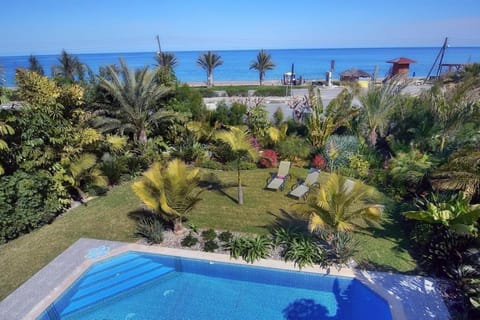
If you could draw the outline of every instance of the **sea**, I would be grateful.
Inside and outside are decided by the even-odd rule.
[[[392,64],[386,62],[403,56],[417,61],[410,68],[410,76],[421,77],[426,77],[440,52],[440,47],[400,47],[398,48],[352,48],[330,49],[277,49],[267,50],[276,66],[273,70],[266,72],[265,80],[280,80],[284,72],[290,72],[293,68],[297,77],[301,76],[306,80],[324,80],[334,60],[333,79],[338,79],[341,72],[351,68],[361,69],[372,74],[378,69],[377,76],[381,78],[387,75]],[[253,81],[258,80],[258,72],[249,68],[250,63],[255,60],[258,50],[218,50],[217,52],[225,62],[214,70],[214,81]],[[156,63],[154,59],[155,52],[137,52],[119,53],[94,53],[76,54],[81,61],[87,65],[97,74],[99,67],[112,64],[119,64],[119,58],[124,58],[130,67],[136,68],[146,66],[154,67]],[[174,69],[178,79],[183,82],[199,82],[206,81],[206,72],[197,65],[196,60],[203,51],[179,51],[174,53],[178,61],[178,66]],[[456,63],[460,64],[480,62],[480,47],[447,47],[442,63]],[[15,86],[14,74],[15,69],[28,66],[28,55],[20,56],[0,56],[0,64],[4,69],[4,86]],[[58,63],[58,55],[36,55],[47,75],[51,73],[51,67]],[[432,72],[436,73],[436,65]]]

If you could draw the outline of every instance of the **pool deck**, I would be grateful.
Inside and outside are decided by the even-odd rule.
[[[75,243],[47,265],[6,298],[0,302],[0,320],[25,319],[35,319],[91,265],[106,258],[129,251],[135,251],[161,254],[220,262],[250,265],[242,260],[232,260],[228,255],[162,247],[82,238]],[[332,268],[327,270],[316,267],[305,267],[302,271],[315,273],[354,277],[370,288],[383,298],[389,303],[393,319],[397,320],[410,319],[449,319],[448,311],[437,288],[437,283],[435,279],[418,276],[411,276],[380,272],[365,271],[349,268],[343,268],[339,270]],[[299,271],[293,264],[282,261],[265,259],[254,263],[256,266]]]

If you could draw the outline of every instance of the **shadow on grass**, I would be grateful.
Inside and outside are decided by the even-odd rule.
[[[300,217],[296,215],[286,211],[287,210],[280,209],[280,214],[276,214],[270,211],[266,213],[274,217],[274,221],[270,225],[262,226],[267,229],[271,233],[273,233],[275,229],[282,228],[299,230],[297,231],[302,232],[308,233],[308,222]]]
[[[210,173],[203,177],[199,183],[199,187],[202,188],[209,190],[212,190],[221,195],[226,197],[235,203],[239,203],[237,199],[226,192],[225,193],[225,189],[230,188],[237,187],[237,183],[223,183],[218,177],[218,176],[213,173]]]

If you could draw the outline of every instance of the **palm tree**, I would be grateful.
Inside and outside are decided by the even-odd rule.
[[[170,91],[166,87],[159,85],[156,80],[158,70],[149,71],[147,67],[145,67],[136,71],[129,68],[123,59],[120,59],[120,66],[118,71],[111,66],[106,66],[106,76],[100,78],[100,86],[108,92],[114,99],[114,106],[106,106],[107,116],[97,117],[95,122],[95,126],[103,128],[103,131],[119,130],[120,134],[127,132],[133,133],[134,141],[144,146],[147,141],[147,132],[152,126],[164,120],[175,118],[175,113],[165,111],[160,105],[160,100]]]
[[[38,59],[34,55],[30,55],[29,60],[29,68],[28,68],[30,71],[38,73],[40,75],[44,75],[44,70]]]
[[[232,150],[235,154],[237,162],[237,171],[238,193],[238,204],[243,206],[243,192],[241,182],[241,176],[240,163],[241,159],[247,156],[251,157],[253,159],[257,159],[257,151],[251,144],[249,140],[248,134],[244,131],[238,128],[234,127],[230,127],[228,131],[224,130],[216,133],[215,138],[229,145]]]
[[[151,168],[144,173],[142,179],[132,185],[133,192],[139,197],[146,207],[158,214],[165,219],[173,223],[175,232],[180,233],[183,229],[182,220],[196,205],[201,200],[199,196],[202,191],[198,189],[198,184],[200,180],[199,168],[196,168],[188,172],[187,167],[182,161],[176,159],[171,161],[165,166],[158,162],[153,164]]]
[[[383,136],[387,127],[390,114],[392,109],[396,103],[396,98],[394,94],[398,84],[394,81],[391,81],[379,87],[370,88],[365,95],[360,96],[360,100],[362,104],[361,115],[365,119],[368,129],[367,138],[369,143],[373,148],[376,144],[378,135]]]
[[[376,203],[376,189],[366,185],[359,181],[353,181],[339,175],[332,173],[326,182],[322,184],[316,191],[311,193],[305,202],[298,203],[293,206],[294,211],[309,218],[309,228],[311,232],[316,230],[339,231],[353,231],[355,227],[364,224],[362,223],[371,224],[380,219],[383,207]]]
[[[258,54],[257,53],[256,61],[251,62],[249,70],[256,69],[259,73],[259,79],[260,85],[262,85],[265,77],[265,72],[268,70],[272,70],[276,66],[275,64],[271,59],[271,55],[264,50],[260,50]]]
[[[178,61],[174,54],[175,53],[163,52],[158,52],[155,57],[155,59],[158,63],[157,66],[171,70],[178,65]]]
[[[207,73],[207,84],[209,87],[213,86],[213,70],[217,67],[223,64],[223,59],[222,61],[221,56],[211,51],[202,54],[198,57],[197,61],[197,65],[203,68]]]
[[[52,66],[52,75],[55,77],[61,77],[65,79],[70,82],[74,82],[77,76],[81,81],[83,78],[85,69],[84,64],[80,62],[79,58],[68,53],[63,49],[59,58],[58,57],[59,64]]]

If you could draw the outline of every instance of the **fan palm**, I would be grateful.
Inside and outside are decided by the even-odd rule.
[[[256,69],[259,73],[259,79],[260,85],[262,85],[265,77],[265,72],[268,70],[272,70],[276,66],[274,62],[272,61],[271,56],[271,55],[264,50],[260,50],[258,54],[257,53],[256,61],[251,62],[249,70]]]
[[[44,75],[44,70],[38,59],[34,55],[30,55],[29,60],[28,58],[29,64],[29,68],[28,68],[30,71],[38,73],[40,75]]]
[[[160,163],[154,163],[150,169],[143,173],[143,178],[132,185],[132,189],[145,205],[145,206],[158,214],[165,219],[173,223],[175,232],[181,232],[183,229],[182,220],[196,205],[201,200],[199,196],[202,191],[198,191],[198,185],[200,178],[199,169],[197,168],[187,172],[187,166],[181,161],[177,159],[170,161],[165,167]]]
[[[55,77],[61,77],[65,79],[70,82],[74,82],[76,76],[81,80],[83,79],[85,68],[84,64],[80,62],[79,58],[68,53],[63,49],[59,58],[58,57],[59,64],[52,66],[52,75]]]
[[[351,231],[363,223],[370,224],[380,219],[383,207],[375,202],[377,198],[375,189],[358,181],[353,181],[339,175],[331,173],[326,182],[321,185],[318,189],[310,194],[305,202],[298,203],[293,206],[294,211],[309,218],[309,228],[312,232],[316,230],[341,231]]]
[[[198,57],[197,61],[197,65],[204,69],[207,73],[207,84],[209,87],[213,86],[213,70],[217,67],[223,64],[223,59],[222,61],[221,56],[211,51],[202,54]]]
[[[166,111],[160,107],[160,101],[169,91],[169,89],[158,84],[156,80],[156,75],[158,70],[150,71],[145,67],[136,71],[129,68],[123,59],[120,59],[120,70],[116,70],[111,66],[107,66],[106,71],[106,76],[100,78],[100,86],[106,90],[114,99],[114,105],[106,106],[107,116],[97,117],[95,124],[98,127],[102,127],[104,131],[119,130],[120,133],[129,132],[133,133],[134,141],[144,146],[147,141],[147,132],[153,125],[165,120],[174,118],[176,114]]]
[[[237,171],[238,193],[238,204],[243,206],[243,192],[241,182],[241,177],[240,162],[243,157],[248,156],[253,159],[257,159],[257,150],[250,144],[248,133],[239,128],[230,127],[228,131],[224,130],[216,133],[215,138],[229,145],[232,150],[235,154],[236,159],[237,163]]]

